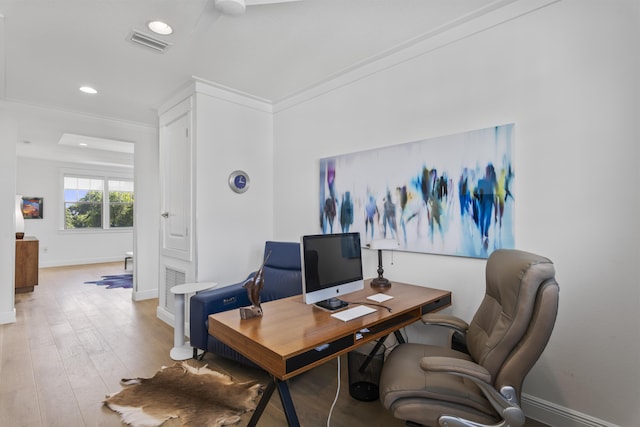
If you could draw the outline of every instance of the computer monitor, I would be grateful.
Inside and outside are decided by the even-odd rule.
[[[334,310],[347,306],[347,302],[341,301],[338,297],[364,288],[361,253],[360,236],[358,232],[334,234],[310,235],[301,236],[301,259],[303,295],[306,304],[315,304],[325,309]]]

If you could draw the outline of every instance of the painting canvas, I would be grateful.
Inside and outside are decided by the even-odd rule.
[[[22,207],[23,217],[26,219],[43,219],[43,198],[39,197],[23,197],[22,203]]]
[[[489,128],[411,142],[393,146],[320,159],[320,173],[319,212],[321,233],[359,231],[365,245],[374,239],[384,238],[397,240],[400,250],[416,252],[482,258],[488,257],[492,251],[501,248],[514,248],[514,210],[515,201],[514,184],[516,173],[513,163],[514,155],[514,123]]]

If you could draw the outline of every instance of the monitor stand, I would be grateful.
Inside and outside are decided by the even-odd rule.
[[[316,305],[321,308],[332,311],[340,309],[348,306],[348,303],[339,299],[334,297],[326,300],[320,301],[315,304]]]

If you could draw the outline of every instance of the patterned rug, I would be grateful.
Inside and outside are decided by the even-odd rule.
[[[109,289],[116,288],[132,288],[132,274],[128,274],[116,275],[112,275],[102,276],[102,280],[92,281],[88,281],[84,283],[88,284],[95,284],[99,286],[105,286]]]

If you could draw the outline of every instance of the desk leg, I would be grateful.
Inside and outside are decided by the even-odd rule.
[[[252,415],[251,419],[249,420],[248,427],[256,427],[257,423],[268,403],[276,387],[275,380],[276,379],[272,378],[267,385],[266,389],[264,390],[261,398],[255,410]]]
[[[280,396],[283,408],[288,422],[288,427],[298,427],[300,426],[292,399],[290,393],[287,381],[282,381],[275,379],[276,383]]]
[[[255,427],[276,388],[277,388],[280,396],[284,412],[287,419],[288,426],[293,427],[298,427],[300,426],[290,393],[287,382],[279,380],[276,378],[272,377],[263,393],[260,401],[247,425],[249,427]]]
[[[388,336],[389,335],[384,335],[386,336],[381,337],[376,343],[374,347],[367,356],[367,357],[360,367],[359,370],[360,373],[364,373],[369,364],[373,358],[378,352],[380,348],[381,347]]]
[[[378,352],[379,348],[382,346],[388,335],[381,337],[377,342],[374,347],[367,356],[367,357],[359,369],[359,372],[362,373],[364,372],[373,358]],[[399,330],[394,331],[398,343],[402,344],[406,343],[402,335]]]

